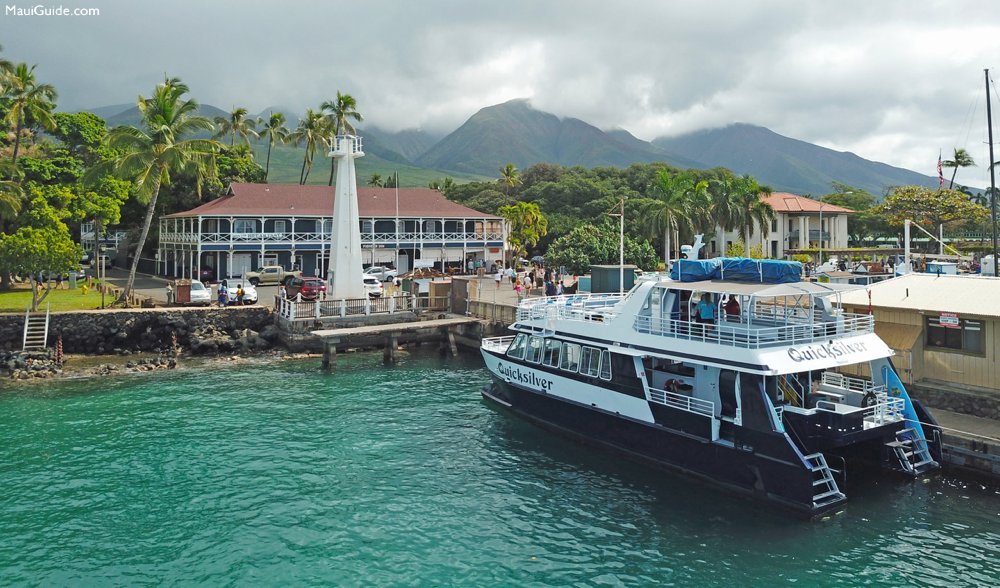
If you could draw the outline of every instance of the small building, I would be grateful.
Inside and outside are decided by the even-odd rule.
[[[867,313],[870,303],[875,319],[875,330],[897,354],[893,360],[901,376],[913,383],[932,381],[961,386],[1000,389],[1000,278],[912,273],[873,284],[865,290],[843,293],[842,299],[846,312]]]
[[[266,265],[277,265],[302,271],[305,275],[326,276],[330,248],[335,187],[326,186],[233,183],[225,196],[187,211],[166,215],[160,219],[157,255],[157,273],[173,277],[198,278],[207,267],[218,278],[240,276],[247,270]],[[448,200],[439,191],[422,188],[384,188],[358,187],[358,197],[363,265],[391,265],[403,273],[423,263],[437,267],[466,268],[469,261],[486,267],[503,262],[506,237],[504,218],[477,211]]]

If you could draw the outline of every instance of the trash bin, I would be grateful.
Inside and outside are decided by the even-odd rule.
[[[174,294],[176,304],[189,304],[191,300],[190,296],[191,288],[191,280],[187,279],[180,279],[175,281]]]

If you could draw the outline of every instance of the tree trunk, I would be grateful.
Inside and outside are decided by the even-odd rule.
[[[159,180],[150,199],[141,232],[125,289],[116,301],[117,302],[128,308],[128,297],[134,286],[135,277],[142,250],[144,246],[153,217],[160,187]],[[99,256],[98,258],[98,265],[102,264]],[[157,173],[162,174],[162,169],[158,169]]]
[[[669,223],[665,231],[664,240],[664,254],[665,270],[668,271],[670,270],[670,260],[671,256],[670,247],[671,246],[670,239],[670,228]]]
[[[333,183],[335,175],[336,159],[331,157],[331,167],[329,179],[328,186],[333,186]]]
[[[957,175],[957,171],[960,167],[956,165],[954,169],[953,174],[949,183],[949,190],[953,188],[955,178]],[[957,159],[956,162],[957,164]]]
[[[269,173],[269,164],[271,152],[272,144],[273,146],[273,141],[269,141],[266,162],[265,173],[265,177],[264,179],[266,184]]]
[[[751,257],[750,232],[750,228],[749,225],[744,228],[744,240],[746,257],[749,258]]]
[[[305,180],[305,175],[306,163],[308,156],[308,149],[304,157],[302,167],[300,171],[300,180],[299,184],[304,186]]]
[[[14,180],[16,172],[16,160],[18,155],[20,140],[20,134],[23,129],[23,114],[19,116],[15,131],[15,138],[12,155],[12,161],[15,165],[15,166],[11,173],[11,180]]]

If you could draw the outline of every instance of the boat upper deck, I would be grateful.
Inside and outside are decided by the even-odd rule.
[[[872,315],[848,313],[816,300],[848,289],[842,285],[805,283],[783,284],[747,284],[712,281],[689,283],[668,282],[656,283],[655,288],[671,290],[742,296],[747,305],[735,315],[720,313],[720,318],[709,325],[689,319],[691,315],[678,309],[657,311],[641,300],[629,300],[632,296],[647,297],[651,288],[639,286],[628,294],[568,295],[526,300],[518,307],[518,322],[540,322],[543,328],[552,329],[554,321],[568,321],[585,323],[598,329],[630,320],[633,331],[637,333],[751,349],[796,345],[874,333],[874,319]]]

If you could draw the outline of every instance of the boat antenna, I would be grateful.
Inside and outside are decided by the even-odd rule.
[[[988,135],[990,182],[991,221],[992,237],[993,267],[993,273],[994,277],[998,277],[998,253],[997,230],[997,192],[995,179],[993,141],[991,111],[990,91],[989,84],[989,69],[985,69],[986,93],[986,104],[988,128]]]

